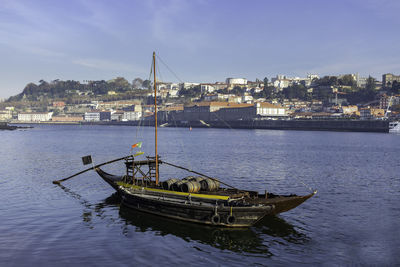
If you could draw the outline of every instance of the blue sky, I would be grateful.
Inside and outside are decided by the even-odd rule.
[[[363,76],[372,75],[380,80],[383,73],[400,74],[400,1],[394,0],[337,0],[333,1],[323,0],[282,0],[278,1],[258,0],[239,1],[209,0],[156,0],[152,1],[118,0],[113,1],[89,0],[50,1],[44,0],[29,1],[9,0],[0,0],[0,98],[4,98],[21,92],[27,83],[42,80],[108,80],[118,76],[124,77],[130,81],[137,77],[147,78],[149,74],[152,51],[156,51],[164,61],[171,67],[181,80],[193,82],[208,82],[223,81],[228,77],[242,77],[252,80],[283,74],[290,76],[306,76],[308,72],[322,75],[352,73],[357,72]],[[163,80],[176,81],[175,77],[165,68],[160,67]]]

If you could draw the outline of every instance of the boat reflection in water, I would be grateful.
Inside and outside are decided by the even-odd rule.
[[[131,225],[135,227],[136,231],[145,232],[153,231],[162,236],[171,235],[181,238],[187,242],[196,241],[223,250],[229,250],[235,252],[242,252],[262,254],[265,256],[273,256],[268,247],[268,241],[274,241],[279,238],[282,242],[286,242],[299,244],[307,242],[308,238],[303,234],[296,231],[294,227],[281,218],[274,216],[266,217],[254,226],[250,228],[226,228],[203,225],[197,225],[193,228],[193,223],[184,222],[162,217],[139,211],[133,211],[121,204],[119,212],[120,217],[124,220],[127,226]]]
[[[84,208],[82,214],[82,221],[90,227],[93,227],[92,222],[93,217],[104,220],[112,219],[115,223],[117,218],[110,218],[110,214],[105,215],[106,211],[112,209],[119,209],[119,213],[120,219],[124,224],[122,231],[125,236],[129,231],[130,226],[135,227],[135,232],[154,232],[158,235],[164,236],[173,235],[187,242],[195,241],[207,245],[223,250],[229,250],[235,252],[242,252],[254,254],[261,254],[267,257],[273,256],[268,247],[268,243],[279,242],[282,246],[286,243],[297,244],[302,244],[308,242],[308,237],[304,234],[299,232],[289,223],[283,219],[276,216],[269,216],[265,217],[255,225],[249,228],[226,228],[203,225],[199,224],[193,227],[193,223],[189,223],[182,221],[178,221],[131,209],[121,204],[121,199],[117,193],[114,193],[103,201],[94,205],[90,203],[77,193],[61,185],[60,186],[65,192],[80,202]]]

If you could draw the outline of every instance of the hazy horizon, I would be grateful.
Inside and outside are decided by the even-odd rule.
[[[355,0],[345,1],[263,1],[215,1],[201,0],[187,1],[181,0],[159,1],[108,1],[74,0],[66,2],[41,0],[37,1],[0,0],[0,99],[20,93],[27,83],[42,80],[108,80],[121,75],[131,82],[135,77],[148,78],[152,54],[155,50],[183,81],[194,82],[208,82],[223,81],[228,77],[242,77],[251,80],[269,78],[279,74],[304,77],[309,73],[315,73],[321,76],[351,73],[358,73],[362,76],[370,75],[380,80],[383,73],[400,74],[400,57],[397,31],[400,21],[398,16],[400,9],[400,1]],[[164,67],[160,78],[169,81],[178,81]]]

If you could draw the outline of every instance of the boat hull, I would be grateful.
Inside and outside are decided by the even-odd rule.
[[[172,201],[168,201],[160,196],[159,199],[150,199],[144,195],[128,193],[120,191],[122,199],[122,204],[130,208],[174,219],[177,219],[190,222],[211,225],[229,227],[247,227],[254,224],[268,214],[273,214],[273,206],[255,207],[251,208],[247,207],[232,207],[232,208],[221,205],[207,205],[199,203],[190,203],[189,201],[172,203]]]
[[[100,169],[96,169],[99,175],[119,193],[122,199],[121,204],[132,209],[170,218],[195,223],[225,227],[248,227],[256,223],[266,216],[273,215],[290,210],[296,207],[312,196],[315,193],[305,196],[276,196],[270,199],[261,198],[236,200],[232,200],[227,196],[223,196],[203,194],[194,194],[157,189],[125,184],[122,176],[114,176],[105,172]]]

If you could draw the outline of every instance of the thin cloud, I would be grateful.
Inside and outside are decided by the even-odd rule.
[[[83,58],[80,58],[72,60],[72,63],[78,65],[89,68],[109,71],[120,72],[141,73],[145,73],[145,72],[144,68],[142,68],[129,64],[121,63],[103,59]]]

